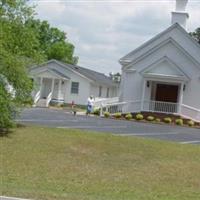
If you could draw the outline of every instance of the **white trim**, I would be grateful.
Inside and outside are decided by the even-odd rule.
[[[142,49],[149,45],[155,41],[159,38],[166,34],[172,30],[176,28],[180,31],[191,41],[192,41],[195,46],[199,48],[200,51],[200,46],[196,40],[190,36],[186,30],[177,23],[176,23],[174,24],[162,32],[157,35],[140,46],[123,57],[119,60],[119,63],[123,65],[127,63],[130,63],[131,60],[127,57],[131,57],[129,56],[133,55]],[[198,65],[199,67],[199,61],[197,61]],[[127,66],[126,64],[125,67]],[[122,68],[123,69],[124,65]]]
[[[143,81],[143,87],[141,101],[141,112],[143,110],[144,102],[145,93],[146,89],[146,84],[147,82],[145,78]]]
[[[140,74],[144,75],[148,75],[148,73],[151,77],[151,75],[157,76],[156,75],[164,77],[169,77],[176,78],[176,77],[181,80],[185,80],[188,81],[192,79],[177,65],[177,64],[168,57],[166,56],[163,57],[151,64],[147,66],[147,67],[140,71]],[[181,74],[183,75],[181,76],[168,75],[162,74],[158,74],[150,73],[148,71],[153,69],[157,67],[156,65],[160,64],[161,63],[165,61],[167,61],[170,65],[171,67],[175,69]]]
[[[165,45],[171,42],[174,46],[178,48],[181,52],[189,58],[191,62],[193,62],[198,69],[200,69],[200,62],[198,61],[193,57],[178,43],[171,37],[170,37],[165,40],[164,40],[158,44],[156,45],[152,48],[141,55],[132,60],[130,63],[122,67],[122,70],[128,69],[129,68],[133,66],[131,65],[134,65],[146,57],[152,54],[160,48]]]
[[[183,94],[184,90],[183,92],[184,84],[185,83],[181,83],[181,85],[179,93],[179,99],[178,103],[179,103],[178,113],[181,114],[181,107],[183,100]]]
[[[48,72],[53,75],[56,77],[54,78],[66,80],[71,80],[69,78],[63,77],[57,74],[47,67],[48,68],[44,68],[42,71],[31,74],[34,76],[46,78],[50,78],[51,80],[51,77],[46,77],[41,74],[41,73]]]
[[[175,28],[176,27],[181,26],[177,23],[175,24],[174,24],[168,28],[166,29],[162,32],[158,34],[151,39],[141,45],[134,50],[129,53],[123,57],[119,60],[120,63],[127,62],[128,59],[127,58],[136,53],[140,50],[144,48],[146,46],[147,46],[158,39],[159,38],[164,35],[168,32],[169,32]]]

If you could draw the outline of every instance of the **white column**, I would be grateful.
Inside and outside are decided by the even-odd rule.
[[[58,92],[58,101],[60,99],[61,93],[61,84],[62,80],[59,79]]]
[[[144,103],[145,94],[146,86],[146,82],[147,82],[144,78],[143,85],[142,95],[141,102],[141,111],[143,111]]]
[[[43,82],[43,77],[40,77],[40,90],[41,90]]]
[[[52,79],[52,82],[51,91],[53,95],[54,86],[54,83],[55,81],[56,80]]]
[[[183,94],[184,90],[183,92],[184,84],[182,81],[181,85],[179,95],[178,110],[178,113],[181,114],[181,106],[183,102]]]

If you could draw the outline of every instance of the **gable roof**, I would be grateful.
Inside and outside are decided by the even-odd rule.
[[[163,57],[154,63],[150,65],[144,69],[140,72],[144,77],[152,77],[167,78],[171,78],[179,80],[188,81],[190,80],[190,78],[177,64],[166,56],[164,57]]]
[[[196,48],[199,53],[200,53],[200,46],[198,42],[188,34],[188,32],[177,23],[174,24],[168,28],[151,39],[140,46],[123,57],[119,60],[120,64],[122,64],[124,69],[124,67],[125,67],[140,57],[141,57],[141,50],[146,50],[143,54],[148,51],[153,49],[152,48],[150,45],[160,38],[164,37],[165,35],[174,29],[177,29],[189,39],[197,48]],[[198,63],[200,63],[200,57],[196,55],[195,58]],[[172,39],[174,38],[169,37]],[[157,45],[159,45],[158,43]],[[188,53],[190,53],[189,51]],[[134,55],[134,59],[133,57]]]
[[[51,60],[47,61],[47,62],[42,64],[38,66],[32,67],[32,69],[33,69],[47,65],[51,63],[55,63],[62,67],[66,68],[74,72],[79,75],[88,79],[93,82],[98,84],[107,86],[111,87],[115,87],[119,85],[103,73],[97,72],[96,71],[81,67],[77,65],[68,64],[54,59]],[[66,75],[62,72],[62,76],[64,76],[69,77]],[[61,73],[57,70],[55,68],[56,73]]]

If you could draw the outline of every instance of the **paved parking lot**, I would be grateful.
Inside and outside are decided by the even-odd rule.
[[[42,108],[30,108],[32,109],[27,109],[22,112],[21,117],[16,121],[26,124],[32,124],[46,126],[50,127],[65,128],[74,128],[84,130],[89,130],[106,133],[111,133],[123,136],[135,136],[140,137],[153,138],[163,140],[167,140],[176,142],[184,144],[200,144],[200,129],[191,128],[175,126],[167,125],[162,125],[146,123],[129,121],[122,120],[106,119],[98,117],[77,116],[74,116],[68,112],[61,110],[50,109]]]

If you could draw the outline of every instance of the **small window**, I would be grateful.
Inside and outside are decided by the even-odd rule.
[[[71,94],[78,94],[79,92],[79,82],[72,82],[71,87]]]
[[[106,98],[107,97],[108,99],[109,95],[109,88],[107,88]]]
[[[102,86],[99,86],[99,97],[101,97],[102,93]]]

